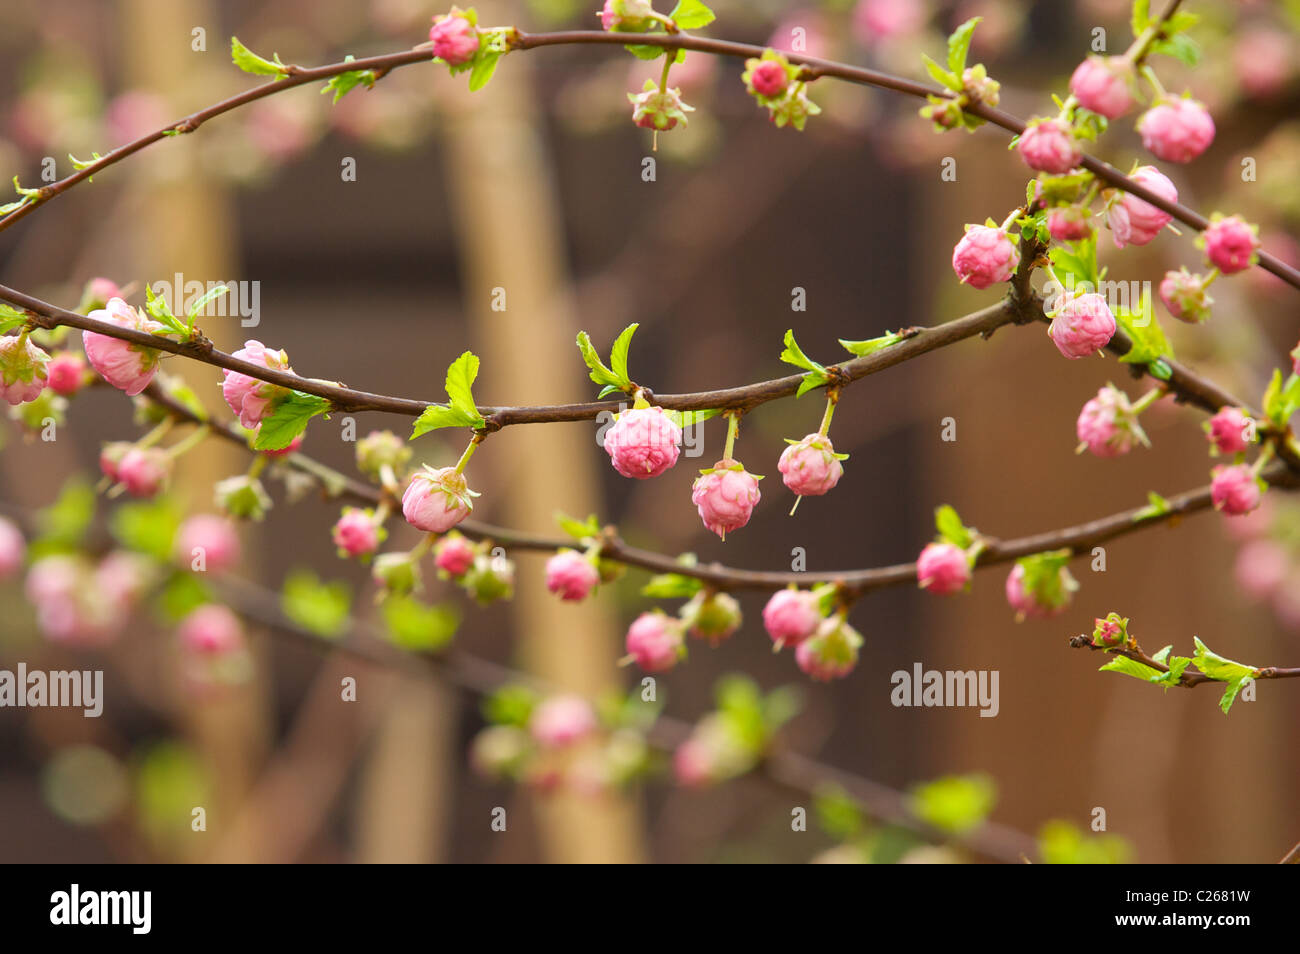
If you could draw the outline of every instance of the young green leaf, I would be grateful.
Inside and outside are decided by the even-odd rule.
[[[1134,0],[1131,16],[1131,25],[1134,37],[1138,38],[1151,25],[1150,12],[1150,0]]]
[[[909,798],[909,807],[916,817],[943,831],[959,834],[969,831],[982,823],[996,803],[996,786],[989,777],[982,775],[968,775],[941,778],[914,788]]]
[[[171,560],[173,545],[183,517],[183,511],[172,498],[164,496],[151,500],[123,504],[116,509],[109,522],[110,531],[115,540],[123,547],[163,561]]]
[[[446,427],[469,427],[477,429],[485,426],[486,422],[478,411],[472,395],[472,385],[477,376],[479,365],[478,357],[467,350],[448,367],[445,386],[450,401],[447,405],[435,404],[429,405],[415,422],[411,439],[433,430]]]
[[[1138,522],[1167,514],[1171,508],[1168,499],[1151,490],[1148,494],[1148,505],[1140,509],[1134,514],[1133,521]]]
[[[469,92],[475,92],[486,86],[491,79],[503,52],[493,50],[482,50],[475,56],[469,82]]]
[[[448,427],[476,427],[480,418],[471,418],[458,409],[452,408],[445,405],[434,404],[428,406],[416,420],[413,429],[411,439],[416,438],[430,431]]]
[[[1121,363],[1153,365],[1161,359],[1173,357],[1173,350],[1152,308],[1149,295],[1145,291],[1134,309],[1118,308],[1114,311],[1117,324],[1131,337],[1132,347],[1119,359]]]
[[[355,70],[339,74],[331,78],[321,90],[322,94],[333,92],[332,104],[337,104],[342,98],[359,85],[364,83],[367,88],[373,88],[377,76],[373,70]],[[352,62],[354,58],[351,54],[344,57],[345,62]]]
[[[695,578],[673,573],[655,575],[642,589],[641,593],[645,596],[658,599],[687,599],[693,596],[701,590],[703,585],[701,581]]]
[[[977,25],[982,21],[982,17],[975,17],[967,20],[957,27],[948,40],[948,47],[947,64],[950,71],[959,78],[964,73],[973,33]]]
[[[400,648],[414,652],[435,652],[444,648],[450,643],[460,623],[460,617],[454,608],[436,605],[428,606],[409,596],[393,596],[383,602],[382,614],[389,639]]]
[[[955,92],[961,92],[963,83],[960,76],[955,76],[926,54],[922,54],[923,64],[930,76],[940,85]]]
[[[188,310],[189,322],[191,329],[194,321],[209,303],[230,292],[230,286],[221,285],[211,289],[191,304]]]
[[[700,0],[679,0],[669,17],[679,29],[688,30],[700,29],[717,19],[714,12]]]
[[[1281,370],[1275,369],[1263,399],[1264,414],[1277,428],[1285,428],[1293,414],[1300,406],[1300,376],[1292,374],[1283,382]]]
[[[555,516],[558,524],[562,529],[576,540],[581,541],[599,536],[601,528],[598,518],[595,514],[590,515],[585,521],[580,521],[561,512],[557,512]]]
[[[826,384],[831,379],[825,367],[807,357],[797,343],[792,330],[787,330],[783,340],[785,347],[780,356],[781,361],[807,370],[796,392],[796,399],[809,391]]]
[[[288,69],[279,59],[278,54],[274,54],[274,61],[269,61],[253,53],[244,46],[236,37],[232,36],[231,41],[232,62],[242,70],[252,74],[274,76],[279,79],[287,75]]]
[[[286,617],[321,638],[334,639],[344,634],[348,626],[351,603],[351,591],[344,581],[321,582],[313,572],[299,569],[286,578],[281,595],[281,607]]]
[[[970,528],[964,526],[956,510],[952,506],[944,504],[937,508],[935,512],[935,523],[938,533],[945,541],[953,544],[964,550],[969,548],[973,542],[974,536]]]
[[[625,375],[620,375],[605,365],[591,342],[588,334],[584,331],[578,333],[576,341],[585,363],[589,369],[589,376],[594,383],[603,386],[602,397],[610,393],[631,389],[632,383]],[[637,326],[633,325],[619,336],[621,341],[625,335],[630,342],[631,333]],[[626,363],[626,343],[625,341],[623,359]]]
[[[1151,682],[1158,681],[1163,675],[1159,670],[1125,656],[1117,655],[1099,668],[1099,671],[1113,671]]]
[[[903,336],[890,332],[883,336],[871,339],[855,341],[839,339],[839,343],[849,352],[858,356],[866,356],[889,347],[903,340]]]
[[[328,399],[294,390],[275,401],[271,414],[263,419],[252,446],[254,450],[269,451],[286,449],[304,430],[312,417],[329,412],[331,406]]]
[[[639,326],[639,323],[633,323],[623,330],[617,338],[612,347],[610,361],[610,366],[615,376],[624,381],[630,380],[628,373],[628,356],[632,337]]]
[[[665,413],[678,427],[684,429],[698,424],[704,421],[718,416],[725,412],[720,409],[710,409],[695,411],[681,411],[666,409]]]

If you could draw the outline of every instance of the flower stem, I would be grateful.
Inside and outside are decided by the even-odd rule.
[[[832,390],[828,392],[826,409],[818,432],[820,436],[827,436],[834,411],[838,401],[838,391]]]
[[[168,417],[161,422],[135,444],[136,447],[142,449],[150,447],[159,442],[170,430],[176,420],[174,417]]]
[[[171,447],[167,451],[168,456],[174,460],[195,447],[208,437],[211,429],[206,425],[202,425],[184,439]]]
[[[665,56],[665,61],[659,85],[661,94],[666,95],[667,91],[667,84],[670,70],[676,58],[676,50],[669,50]]]
[[[1254,476],[1258,477],[1263,468],[1274,458],[1275,450],[1273,443],[1266,443],[1262,447],[1251,468],[1251,471]]]
[[[1165,99],[1167,95],[1166,91],[1157,76],[1154,70],[1148,65],[1144,65],[1141,70],[1141,75],[1145,78],[1155,91],[1157,101]]]
[[[1155,387],[1142,396],[1138,401],[1134,402],[1131,406],[1132,412],[1136,415],[1140,414],[1162,397],[1166,392],[1164,387]]]
[[[469,460],[480,443],[483,439],[482,435],[476,433],[465,450],[455,467],[455,472],[457,475],[462,474]]]
[[[728,429],[723,458],[725,460],[731,460],[735,442],[738,435],[739,423],[740,414],[733,412],[727,414],[728,422]]]
[[[418,560],[428,553],[434,544],[438,536],[436,533],[428,533],[408,552],[408,556],[413,560]]]
[[[271,459],[267,455],[259,453],[254,458],[247,472],[247,476],[252,479],[257,479],[261,474]]]

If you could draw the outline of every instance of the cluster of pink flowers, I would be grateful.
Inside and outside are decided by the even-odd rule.
[[[97,373],[110,384],[131,396],[139,394],[152,380],[159,368],[161,355],[156,349],[87,330],[83,332],[83,347],[88,360]],[[104,309],[91,311],[87,317],[110,323],[124,329],[149,334],[165,331],[165,327],[119,298],[111,298]]]
[[[1077,420],[1076,431],[1080,444],[1079,451],[1087,450],[1097,457],[1113,457],[1128,453],[1135,445],[1147,445],[1148,441],[1135,412],[1126,395],[1109,383],[1084,405]]]
[[[1095,354],[1109,343],[1117,329],[1116,321],[1104,297],[1095,293],[1085,293],[1067,297],[1063,294],[1048,330],[1049,335],[1061,354],[1067,358],[1076,359]]]
[[[433,56],[442,60],[453,68],[465,66],[473,60],[480,46],[480,41],[473,15],[454,7],[449,14],[435,16],[429,35],[433,50]]]
[[[961,282],[980,290],[1009,280],[1019,263],[1020,257],[1015,243],[1004,229],[982,225],[968,225],[962,238],[955,247],[952,258],[952,266]]]
[[[233,413],[238,417],[242,426],[250,430],[257,430],[264,418],[270,413],[277,398],[287,393],[285,388],[236,371],[223,370],[224,378],[222,388],[223,397]],[[232,356],[272,370],[293,373],[289,365],[287,354],[283,351],[272,351],[256,340],[248,340],[242,349],[235,351]]]
[[[403,494],[402,505],[403,514],[408,523],[420,530],[432,533],[444,533],[462,522],[473,509],[472,498],[479,495],[470,489],[463,474],[454,467],[446,467],[435,470],[426,466],[423,471],[414,475]]]
[[[15,336],[0,337],[0,395],[8,404],[15,406],[35,400],[43,391],[48,381],[50,356],[31,342],[26,332]]]

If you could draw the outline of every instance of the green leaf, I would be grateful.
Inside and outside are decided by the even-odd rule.
[[[443,405],[429,405],[415,421],[411,440],[430,431],[447,427],[475,427],[481,418],[471,418],[459,410]]]
[[[1171,508],[1169,501],[1158,493],[1151,490],[1148,494],[1148,505],[1140,509],[1134,514],[1133,521],[1138,522],[1167,514]]]
[[[889,347],[903,340],[903,336],[890,332],[883,336],[871,339],[856,341],[851,341],[839,338],[839,343],[849,352],[858,356],[866,356]]]
[[[557,512],[555,516],[557,523],[562,529],[576,540],[580,541],[600,536],[601,529],[599,521],[595,514],[590,515],[585,521],[580,521],[561,512]]]
[[[251,74],[274,76],[278,79],[287,75],[287,67],[280,61],[278,54],[274,54],[274,61],[269,61],[253,53],[244,46],[236,37],[232,36],[231,41],[232,62],[242,70]]]
[[[528,725],[533,711],[539,701],[537,693],[532,689],[522,685],[507,685],[501,687],[483,700],[482,709],[484,716],[488,722],[497,725],[524,727]]]
[[[602,395],[611,393],[610,388],[621,391],[631,386],[631,382],[617,374],[604,364],[591,342],[588,334],[583,331],[578,333],[576,341],[585,363],[589,369],[589,376],[593,382],[606,388]],[[625,328],[624,334],[628,333]]]
[[[348,585],[342,581],[321,582],[315,574],[307,570],[300,570],[292,573],[285,581],[281,597],[281,607],[286,617],[305,629],[320,637],[334,639],[342,635],[348,627],[351,602],[351,595]]]
[[[480,49],[479,53],[475,56],[469,81],[469,91],[474,92],[480,90],[490,82],[503,52],[498,50]]]
[[[922,54],[923,64],[931,77],[940,85],[955,92],[960,92],[962,88],[961,76],[954,76],[926,54]]]
[[[1134,0],[1131,18],[1131,25],[1134,37],[1138,38],[1151,24],[1150,13],[1150,0]]]
[[[1119,358],[1120,363],[1152,365],[1161,359],[1173,357],[1173,350],[1151,306],[1149,294],[1144,291],[1136,309],[1118,308],[1114,311],[1117,324],[1132,338],[1132,345],[1129,351]]]
[[[1239,691],[1246,682],[1254,678],[1257,668],[1226,659],[1209,650],[1202,641],[1194,637],[1196,649],[1192,662],[1198,670],[1211,678],[1228,684],[1219,704],[1225,714],[1229,711]]]
[[[665,412],[672,421],[679,427],[684,429],[725,413],[722,409],[710,409],[695,411],[678,411],[666,408]]]
[[[339,74],[331,78],[321,90],[322,94],[333,92],[332,104],[337,104],[342,98],[359,85],[364,83],[367,88],[373,88],[376,81],[376,73],[372,70],[356,70]],[[350,54],[344,57],[344,62],[350,62],[355,58]]]
[[[212,288],[190,305],[187,313],[189,318],[189,327],[193,327],[193,323],[208,304],[231,291],[229,286],[222,285]]]
[[[271,414],[262,421],[252,446],[254,450],[281,450],[287,448],[306,428],[311,418],[329,411],[331,406],[330,401],[322,397],[294,390],[275,400]]]
[[[1284,428],[1300,405],[1300,376],[1293,374],[1288,377],[1284,385],[1281,370],[1275,369],[1263,399],[1264,414],[1277,428]]]
[[[1192,67],[1197,65],[1201,57],[1201,49],[1198,43],[1189,36],[1181,34],[1152,42],[1150,49],[1150,53],[1168,55],[1178,60],[1187,66]]]
[[[630,44],[624,48],[638,58],[644,60],[654,60],[666,54],[666,48],[647,44]]]
[[[625,381],[630,381],[628,373],[628,357],[631,340],[640,323],[633,323],[623,330],[617,338],[612,347],[610,361],[610,366],[615,376]]]
[[[976,27],[981,21],[982,17],[974,17],[959,25],[948,39],[948,49],[947,64],[950,71],[960,78],[965,70],[973,33]]]
[[[95,514],[97,498],[93,489],[80,476],[73,476],[65,482],[57,498],[52,504],[37,513],[37,522],[45,536],[61,543],[75,545],[81,542]]]
[[[1099,667],[1099,671],[1114,671],[1150,682],[1159,681],[1163,675],[1159,670],[1125,656],[1117,655],[1105,664]]]
[[[1068,821],[1052,820],[1043,825],[1038,837],[1039,852],[1046,864],[1125,864],[1131,860],[1133,852],[1127,841],[1118,835],[1110,834],[1099,835],[1084,831]]]
[[[1099,276],[1096,255],[1096,240],[1095,232],[1081,240],[1053,247],[1049,253],[1053,268],[1062,281],[1067,281],[1067,276],[1072,276],[1075,289],[1082,285],[1095,290],[1099,282]]]
[[[409,596],[393,596],[383,602],[382,613],[389,638],[402,649],[417,652],[436,652],[450,643],[459,625],[460,617],[454,609],[438,605],[428,606]]]
[[[956,510],[951,505],[942,505],[935,510],[935,522],[938,533],[944,540],[953,544],[964,550],[969,548],[973,541],[973,534],[970,529],[964,526]]]
[[[825,367],[807,357],[797,343],[792,330],[786,332],[784,338],[785,347],[780,356],[780,360],[784,362],[806,370],[825,371]]]
[[[0,304],[0,334],[4,334],[15,328],[25,324],[28,319],[24,314],[6,306]]]
[[[172,555],[173,545],[183,517],[183,511],[171,497],[161,497],[154,500],[122,504],[112,515],[109,525],[111,534],[123,547],[149,556],[161,561],[169,561]]]
[[[688,30],[700,29],[717,19],[714,12],[700,0],[679,0],[669,17],[679,29]]]
[[[178,571],[173,573],[154,598],[154,608],[167,621],[174,624],[199,607],[214,601],[212,592],[199,574]]]
[[[819,788],[814,794],[814,811],[820,827],[829,835],[839,841],[848,841],[856,838],[865,832],[867,825],[866,817],[861,808],[843,788],[835,785],[828,785]]]
[[[983,775],[947,776],[913,789],[909,802],[913,814],[934,827],[943,831],[959,834],[969,831],[983,822],[996,803],[996,787],[989,777]]]
[[[480,363],[478,357],[467,350],[449,366],[446,376],[445,386],[452,408],[458,410],[479,422],[477,426],[481,426],[485,423],[478,413],[472,394],[472,386],[477,376]]]
[[[642,589],[642,595],[660,599],[690,598],[700,591],[704,585],[699,579],[675,573],[667,573],[654,576]],[[677,558],[677,563],[687,566],[695,566],[696,560],[693,554],[684,554]]]

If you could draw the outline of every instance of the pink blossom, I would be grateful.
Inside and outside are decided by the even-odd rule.
[[[830,437],[813,432],[800,441],[790,443],[780,457],[778,464],[785,486],[799,496],[820,496],[834,488],[842,476],[844,468],[836,455]]]
[[[715,646],[736,632],[742,622],[742,614],[738,601],[727,593],[711,593],[702,589],[681,609],[680,616],[682,623],[693,637],[707,640]]]
[[[1218,411],[1210,420],[1207,427],[1207,438],[1217,453],[1229,455],[1246,451],[1252,441],[1248,439],[1248,434],[1253,434],[1254,428],[1252,420],[1241,408],[1225,407]]]
[[[853,11],[852,22],[855,37],[864,45],[893,40],[915,33],[923,26],[927,18],[927,12],[922,0],[859,0]]]
[[[178,635],[183,648],[207,656],[224,656],[239,650],[244,646],[243,630],[239,620],[231,610],[224,606],[216,604],[207,604],[197,608],[183,619],[178,629]]]
[[[121,441],[107,442],[102,445],[98,461],[101,473],[115,483],[119,480],[119,469],[121,461],[126,454],[135,447],[133,443]]]
[[[205,572],[222,573],[238,565],[241,555],[241,547],[239,536],[230,520],[214,514],[197,514],[186,519],[179,529],[175,546],[175,555],[179,562],[194,569],[197,563]]]
[[[604,447],[617,471],[624,476],[639,479],[648,479],[659,475],[677,463],[682,437],[680,426],[674,423],[662,407],[627,410],[604,433]]]
[[[1159,286],[1159,295],[1169,313],[1177,319],[1191,323],[1204,321],[1208,316],[1213,300],[1208,294],[1206,288],[1206,276],[1192,273],[1184,267],[1177,270],[1168,270]]]
[[[1207,258],[1224,274],[1232,274],[1246,269],[1256,261],[1259,244],[1256,228],[1237,215],[1226,217],[1215,217],[1204,231],[1202,238]]]
[[[922,551],[917,561],[917,574],[920,587],[941,595],[948,595],[962,591],[971,580],[970,563],[965,552],[955,544],[944,542],[928,544]]]
[[[92,367],[107,381],[130,396],[138,395],[149,384],[159,367],[160,354],[157,350],[87,330],[83,332],[83,348]],[[108,302],[105,309],[91,311],[87,317],[111,323],[122,328],[151,334],[165,330],[162,324],[147,317],[137,309],[133,308],[120,298],[112,298]]]
[[[1276,592],[1288,575],[1290,562],[1286,549],[1277,542],[1266,539],[1247,542],[1238,552],[1235,563],[1234,573],[1237,584],[1249,596],[1256,599],[1264,599]]]
[[[134,447],[123,455],[117,467],[117,481],[124,485],[130,496],[146,498],[153,496],[160,491],[170,478],[172,467],[172,457],[164,450],[152,447],[144,448]]]
[[[688,788],[702,788],[714,781],[713,754],[707,742],[692,735],[678,745],[673,754],[673,765],[674,777],[679,784]]]
[[[453,7],[452,13],[435,17],[429,35],[433,48],[433,56],[442,60],[451,66],[460,66],[468,63],[473,59],[479,47],[480,40],[476,27],[458,9]]]
[[[726,534],[746,525],[761,496],[757,477],[747,472],[739,462],[728,458],[719,461],[707,472],[702,472],[693,484],[692,499],[706,528],[725,540]]]
[[[978,289],[984,289],[993,284],[1007,281],[1014,272],[1019,262],[1019,252],[1005,231],[999,228],[971,224],[954,248],[952,266],[960,281]]]
[[[476,550],[473,544],[458,532],[453,532],[438,540],[433,549],[435,565],[452,579],[460,578],[474,565]]]
[[[1044,618],[1057,615],[1066,608],[1077,585],[1066,567],[1061,567],[1058,571],[1058,584],[1059,602],[1053,603],[1042,594],[1034,592],[1026,587],[1025,580],[1027,573],[1024,564],[1017,562],[1009,573],[1005,585],[1005,595],[1009,604],[1015,611],[1018,618]]]
[[[1212,499],[1214,507],[1229,516],[1240,516],[1248,513],[1258,507],[1262,498],[1262,492],[1257,478],[1249,466],[1244,464],[1214,468],[1211,487]]]
[[[1291,36],[1273,26],[1261,25],[1241,32],[1236,42],[1232,59],[1238,81],[1249,96],[1259,98],[1269,97],[1281,91],[1290,79],[1294,67]]]
[[[1117,249],[1129,245],[1144,245],[1152,241],[1169,222],[1172,216],[1147,202],[1129,193],[1123,192],[1110,202],[1106,212],[1106,221]],[[1178,200],[1178,191],[1169,179],[1152,166],[1142,166],[1129,177],[1162,198],[1172,203]]]
[[[535,708],[529,720],[529,727],[532,735],[543,747],[560,748],[572,745],[590,736],[597,728],[597,718],[590,704],[583,698],[572,695],[563,695],[546,699]]]
[[[78,353],[65,351],[54,355],[47,366],[48,378],[48,386],[56,393],[62,396],[71,397],[79,391],[84,381],[86,366],[84,359]]]
[[[775,98],[784,93],[789,86],[789,76],[785,66],[781,62],[772,59],[762,60],[755,59],[750,61],[749,84],[753,92],[759,96],[767,98]]]
[[[0,395],[11,407],[32,401],[39,397],[47,382],[49,356],[32,342],[26,333],[15,336],[0,336]]]
[[[416,474],[409,483],[403,496],[403,515],[412,526],[427,532],[444,533],[464,520],[473,509],[472,497],[478,495],[469,489],[465,477],[452,466],[434,470],[426,467],[424,471]]]
[[[1203,104],[1193,99],[1180,98],[1162,101],[1144,113],[1137,122],[1137,130],[1141,134],[1145,148],[1162,160],[1180,163],[1187,163],[1198,157],[1212,143],[1216,131],[1214,121]]]
[[[357,557],[366,556],[373,553],[379,545],[379,529],[372,514],[363,509],[347,507],[332,528],[332,540],[342,555]]]
[[[1106,458],[1127,454],[1136,444],[1146,444],[1146,437],[1126,395],[1111,384],[1099,389],[1097,396],[1086,402],[1081,411],[1076,424],[1076,433],[1080,443],[1080,450],[1086,449],[1096,456]]]
[[[1047,222],[1052,238],[1057,241],[1075,241],[1087,237],[1092,230],[1090,211],[1076,205],[1051,208],[1047,214]]]
[[[223,370],[224,378],[222,388],[223,397],[233,413],[239,417],[241,425],[250,430],[255,430],[271,409],[274,399],[285,392],[284,388],[237,371]],[[292,372],[285,351],[270,351],[258,340],[248,340],[242,349],[235,352],[232,356],[272,370]]]
[[[684,634],[680,622],[670,618],[661,612],[647,612],[640,615],[630,626],[626,635],[626,651],[631,659],[645,672],[654,673],[665,671],[674,667],[681,656]]]
[[[839,617],[831,617],[823,621],[814,635],[804,640],[796,647],[795,654],[796,663],[803,672],[815,680],[826,681],[846,676],[856,667],[863,638]]]
[[[775,592],[769,599],[762,613],[764,625],[770,637],[778,649],[788,645],[798,645],[814,633],[822,620],[817,597],[810,591],[791,589],[783,589]]]
[[[547,589],[552,593],[557,594],[565,601],[580,601],[586,598],[600,581],[599,571],[590,559],[573,550],[565,549],[558,552],[547,561],[545,569]]]
[[[0,516],[0,580],[5,580],[13,577],[22,566],[26,551],[26,547],[23,535],[17,526],[9,520]]]
[[[1104,298],[1097,293],[1087,293],[1063,300],[1049,326],[1048,333],[1059,350],[1066,358],[1077,359],[1094,354],[1106,345],[1115,334],[1117,327],[1115,319]]]
[[[1049,118],[1031,121],[1018,140],[1017,148],[1022,158],[1030,168],[1057,175],[1066,173],[1077,166],[1082,156],[1081,147],[1070,126],[1062,120]]]
[[[1072,75],[1069,86],[1072,93],[1082,107],[1112,120],[1128,111],[1133,105],[1135,80],[1132,66],[1122,59],[1113,57],[1105,58],[1093,55],[1081,62]]]
[[[652,17],[654,10],[650,0],[607,0],[599,14],[603,29],[607,31],[640,33],[652,30],[656,22]]]
[[[102,595],[118,604],[125,612],[136,606],[157,578],[157,570],[152,560],[146,556],[125,550],[114,550],[105,556],[94,570],[94,583]]]

